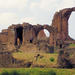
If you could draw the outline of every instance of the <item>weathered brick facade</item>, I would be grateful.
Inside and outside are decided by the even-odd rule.
[[[1,44],[5,43],[6,44],[8,49],[11,50],[11,49],[15,49],[15,46],[19,45],[23,45],[23,46],[27,43],[33,43],[31,44],[37,43],[37,39],[38,35],[40,36],[39,33],[41,30],[46,29],[51,33],[57,32],[56,31],[56,29],[55,28],[51,26],[45,25],[41,26],[43,25],[31,25],[27,23],[22,23],[24,24],[13,25],[9,27],[8,28],[7,30],[3,30],[3,31],[0,36],[0,41],[3,43]],[[50,45],[54,46],[54,36],[52,35],[50,35],[50,37],[53,36],[51,40],[53,41],[50,41]],[[44,33],[43,32],[43,34],[44,34]],[[40,38],[41,38],[42,37],[40,37]]]
[[[26,23],[14,25],[9,26],[8,29],[4,30],[2,30],[2,32],[0,34],[0,46],[1,48],[5,46],[7,49],[7,50],[11,50],[16,48],[18,46],[24,46],[26,43],[37,44],[37,39],[39,32],[43,30],[44,29],[46,29],[50,32],[49,43],[50,46],[56,46],[57,44],[58,39],[60,41],[73,40],[69,37],[68,32],[68,20],[73,10],[74,12],[75,10],[75,8],[67,8],[62,10],[61,10],[58,12],[56,12],[52,21],[52,25],[51,26],[47,25],[33,25]],[[41,34],[42,36],[40,37],[41,39],[44,33],[42,32]]]
[[[68,40],[72,40],[68,34],[68,21],[72,12],[75,11],[75,7],[71,8],[68,8],[61,10],[58,12],[56,12],[52,21],[52,26],[57,28],[57,39],[64,40],[62,41]]]
[[[25,67],[25,65],[24,61],[16,60],[17,59],[13,58],[12,53],[16,51],[21,50],[25,52],[40,52],[38,51],[44,52],[48,52],[49,54],[49,52],[53,53],[54,51],[54,47],[59,46],[61,48],[62,48],[62,44],[65,43],[69,43],[74,42],[75,44],[75,41],[69,37],[68,32],[68,20],[73,10],[74,11],[75,11],[75,7],[73,8],[69,8],[61,10],[58,12],[56,12],[52,21],[52,25],[51,26],[47,25],[32,25],[28,23],[26,23],[14,25],[9,26],[8,29],[2,30],[2,32],[0,34],[0,67]],[[45,29],[47,29],[49,31],[50,35],[47,42],[45,39],[43,40],[40,39],[45,38],[46,38],[46,37],[43,31]],[[39,36],[40,42],[38,39]],[[74,59],[70,61],[72,61],[75,59],[73,58]],[[73,64],[75,64],[74,62]],[[75,65],[74,66],[75,68]]]

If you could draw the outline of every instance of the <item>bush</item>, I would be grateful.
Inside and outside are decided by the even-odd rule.
[[[56,71],[55,73],[53,70],[49,71],[45,72],[47,71],[40,71],[39,74],[37,72],[37,75],[52,75],[56,75]]]
[[[55,73],[52,69],[52,71],[48,71],[47,75],[56,75],[56,71]]]
[[[51,62],[54,62],[55,59],[52,57],[50,59]]]
[[[10,74],[6,71],[4,71],[0,74],[3,75],[8,75]]]
[[[27,73],[26,70],[23,74],[22,72],[21,75],[30,75],[30,74],[29,70]]]
[[[44,70],[43,72],[43,70],[41,71],[37,69],[32,69],[34,70],[24,71],[25,70],[21,71],[16,70],[8,71],[3,71],[0,75],[57,75],[55,74],[57,73],[52,70],[48,71]]]
[[[20,73],[16,71],[12,71],[11,73],[10,71],[10,75],[20,75]]]

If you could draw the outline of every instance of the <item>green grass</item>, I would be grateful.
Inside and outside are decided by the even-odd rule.
[[[40,65],[38,66],[43,65],[46,67],[56,67],[57,65],[57,60],[58,54],[54,54],[44,53],[40,53],[40,55],[37,60],[37,62],[35,56],[38,54],[36,53],[23,53],[17,52],[19,53],[13,53],[13,57],[19,60],[24,60],[26,62],[33,62],[33,65]],[[49,60],[51,59],[49,58],[53,58],[55,60],[53,62]],[[43,56],[42,57],[42,58],[39,57]]]
[[[69,47],[75,47],[75,44],[70,44]]]
[[[22,68],[14,68],[16,69],[12,68],[13,69],[8,68],[10,69],[0,69],[0,75],[75,75],[75,69],[62,69],[48,68],[24,68],[26,69]]]

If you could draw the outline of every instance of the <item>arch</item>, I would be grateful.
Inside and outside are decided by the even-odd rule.
[[[43,25],[45,26],[41,26],[43,27],[39,29],[37,34],[37,38],[40,31],[45,29],[48,30],[51,35],[49,37],[49,42],[50,46],[54,46],[56,42],[55,36],[56,32],[56,28],[53,27],[48,25]]]
[[[44,29],[43,29],[41,30],[40,30],[37,36],[37,39],[40,40],[46,40],[50,37],[50,32],[49,32],[46,28],[44,32]],[[46,35],[45,31],[47,31],[49,33],[48,37],[49,36],[48,38]]]
[[[50,35],[49,31],[46,29],[44,29],[44,32],[46,36],[47,37],[51,36]]]
[[[17,26],[15,29],[15,45],[20,46],[22,44],[23,40],[23,27],[21,26]]]
[[[71,12],[73,13],[71,14],[68,22],[69,23],[68,30],[69,33],[68,34],[71,38],[75,40],[75,36],[73,35],[75,35],[74,31],[75,33],[75,28],[74,23],[75,25],[75,18],[74,20],[75,16],[75,12]]]
[[[55,33],[57,30],[55,27],[47,25],[45,25],[41,26],[38,30],[37,28],[38,32],[37,30],[37,34],[36,37],[40,31],[44,29],[48,30],[50,34],[51,33]]]
[[[62,10],[61,10],[58,12],[56,12],[52,21],[52,26],[56,28],[57,30],[57,39],[59,34],[59,39],[64,41],[69,40],[73,40],[69,37],[68,32],[68,21],[70,17],[71,13],[75,11],[75,7],[71,8],[66,8]]]

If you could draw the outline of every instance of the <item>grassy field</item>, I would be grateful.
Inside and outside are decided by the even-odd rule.
[[[75,44],[70,44],[69,47],[75,47]]]
[[[50,68],[32,68],[32,66],[29,68],[14,68],[10,69],[9,67],[9,69],[5,69],[4,67],[4,69],[0,69],[0,75],[75,75],[75,69],[64,69]],[[36,58],[35,58],[38,53],[28,53],[16,52],[18,53],[14,53],[12,54],[14,58],[20,60],[24,60],[24,62],[27,62],[32,61],[34,65],[45,65],[45,67],[56,67],[57,65],[57,60],[58,54],[56,53],[52,54],[48,53],[39,53],[40,55],[36,61]],[[41,57],[43,58],[40,58]]]
[[[22,68],[18,68],[14,69],[15,68],[11,69],[0,69],[0,75],[75,75],[75,69],[61,69],[47,68],[24,68],[26,69]]]
[[[39,55],[37,59],[36,60],[36,55],[39,53],[23,53],[17,52],[19,53],[13,53],[13,57],[19,60],[24,60],[24,62],[33,62],[33,65],[44,65],[46,67],[56,67],[57,65],[57,60],[58,54],[54,54],[44,53],[40,53],[40,57]]]

